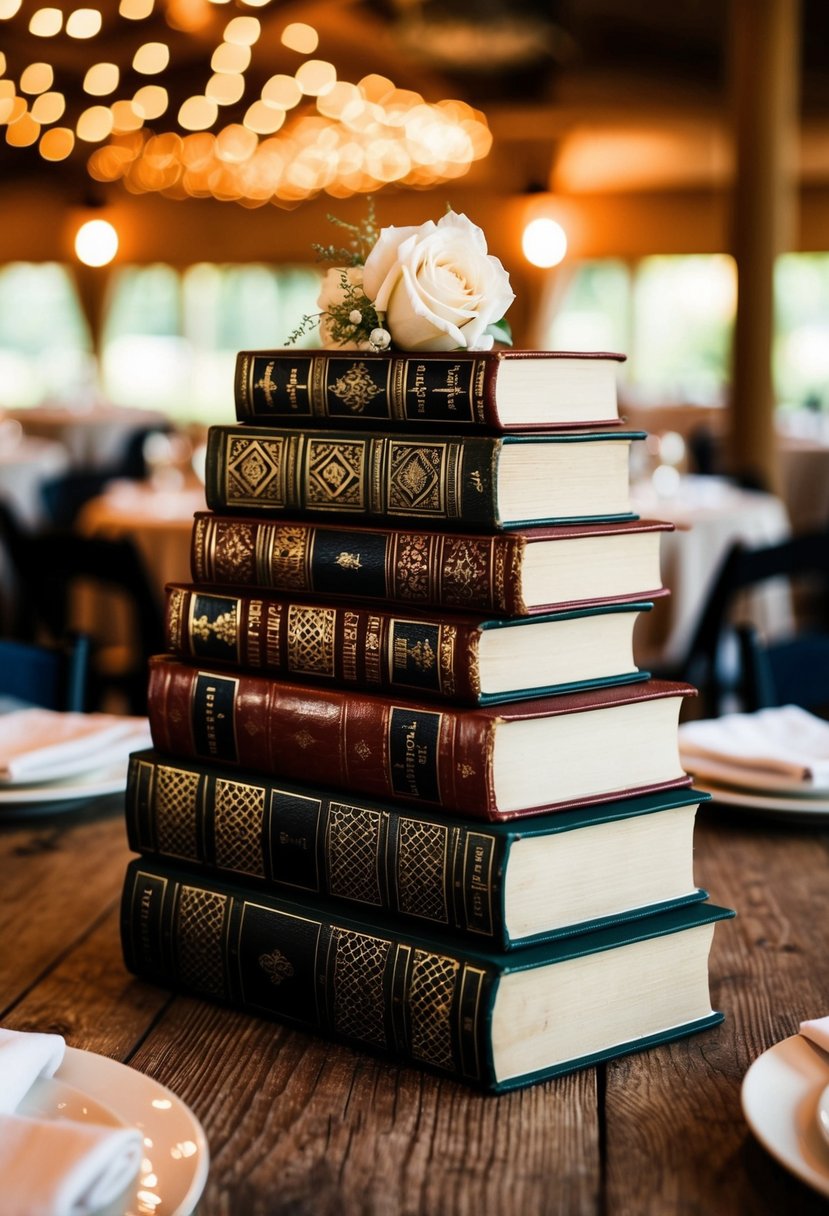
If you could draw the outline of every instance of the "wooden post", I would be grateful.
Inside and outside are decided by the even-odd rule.
[[[799,88],[800,0],[732,0],[731,79],[733,94],[736,167],[733,196],[732,249],[737,263],[738,297],[734,342],[729,451],[732,473],[777,488],[774,423],[775,400],[772,373],[772,348],[774,333],[774,268],[776,256],[791,247],[796,219],[797,187],[795,163]]]

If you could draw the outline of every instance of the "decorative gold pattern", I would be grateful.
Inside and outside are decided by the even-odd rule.
[[[228,903],[226,896],[181,884],[179,891],[175,937],[178,956],[178,975],[184,985],[198,992],[215,996],[225,996],[223,953],[223,932]]]
[[[260,967],[268,977],[273,985],[278,986],[286,979],[291,978],[294,974],[294,966],[278,947],[269,952],[259,956],[258,962]]]
[[[445,515],[443,456],[445,452],[445,445],[414,445],[400,441],[390,444],[390,464],[388,480],[388,510],[393,513],[412,512],[439,515]]]
[[[235,604],[231,609],[210,620],[205,613],[198,617],[194,617],[191,623],[191,636],[205,643],[213,634],[223,645],[236,649],[238,634],[238,622]]]
[[[315,738],[311,733],[305,730],[300,730],[293,735],[294,739],[298,746],[305,750],[313,744],[315,743]]]
[[[311,674],[330,677],[335,676],[335,641],[336,609],[291,605],[288,614],[288,671],[299,674]]]
[[[355,554],[342,551],[335,560],[337,565],[345,569],[360,569],[362,565],[359,553]]]
[[[366,761],[372,754],[372,750],[368,743],[364,739],[360,739],[354,748],[354,751],[361,760]]]
[[[460,968],[458,961],[416,948],[414,952],[411,983],[409,993],[411,1020],[411,1048],[413,1057],[441,1068],[452,1069],[456,1066],[453,1054],[451,1025],[452,1003]]]
[[[382,814],[363,808],[358,811],[353,807],[331,801],[327,833],[327,853],[329,890],[330,894],[373,905],[381,906],[382,898],[379,881],[380,849],[380,835],[383,819]]]
[[[229,505],[261,504],[274,506],[284,505],[282,479],[280,475],[283,463],[285,443],[281,437],[266,440],[259,437],[253,439],[225,435],[227,460],[225,494]]]
[[[461,606],[480,602],[482,589],[490,591],[490,563],[493,545],[488,537],[480,540],[447,537],[443,555],[442,583],[445,604]]]
[[[346,373],[331,383],[329,391],[342,402],[352,414],[362,414],[367,406],[375,396],[381,394],[383,390],[375,384],[365,364],[356,362]]]
[[[168,647],[175,650],[181,650],[182,644],[184,614],[188,593],[176,588],[171,588],[168,595],[167,618],[167,635]]]
[[[177,768],[159,765],[156,774],[155,804],[157,811],[157,842],[159,850],[167,854],[196,861],[199,857],[197,833],[197,799],[199,783],[199,775]]]
[[[261,840],[265,808],[265,789],[259,787],[217,778],[215,786],[215,858],[217,866],[237,872],[265,878]]]
[[[406,600],[428,600],[430,583],[430,567],[432,555],[431,542],[427,537],[417,533],[411,534],[401,533],[396,546],[395,571],[395,587],[400,598]]]
[[[214,568],[216,577],[223,582],[233,582],[250,583],[254,582],[255,562],[255,551],[254,547],[255,531],[252,526],[238,521],[217,521],[215,532]]]
[[[306,488],[308,506],[320,508],[365,510],[364,480],[367,445],[365,441],[340,441],[333,443],[329,441],[311,439],[308,446]]]
[[[286,589],[307,589],[307,577],[306,568],[309,540],[309,530],[299,527],[279,526],[274,529],[269,554],[268,585]]]
[[[335,952],[333,1018],[335,1030],[346,1036],[382,1047],[387,1045],[384,1015],[384,975],[392,946],[390,942],[334,926],[332,937]]]
[[[439,636],[440,674],[440,685],[443,692],[448,696],[454,696],[456,691],[455,668],[455,655],[457,643],[457,626],[444,624],[440,628]],[[470,667],[474,668],[472,675],[473,690],[476,694],[479,690],[479,685],[477,663],[472,663],[470,655]]]
[[[401,817],[399,828],[398,876],[399,906],[401,911],[437,922],[448,923],[448,912],[445,896],[444,883],[448,838],[448,829],[442,826]]]

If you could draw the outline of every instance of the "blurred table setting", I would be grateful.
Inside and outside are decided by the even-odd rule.
[[[676,525],[674,531],[663,536],[661,549],[663,581],[671,590],[670,596],[656,602],[652,612],[642,617],[637,628],[637,646],[646,666],[649,661],[670,665],[682,660],[723,556],[737,539],[757,546],[783,540],[791,534],[786,507],[778,497],[761,491],[745,489],[724,477],[681,474],[672,466],[659,466],[652,477],[641,477],[632,484],[633,509],[644,518],[664,519]],[[779,586],[758,594],[756,608],[767,631],[777,634],[791,623],[791,603],[787,588]],[[660,468],[665,468],[670,477],[659,479]]]
[[[31,436],[25,433],[20,423],[13,417],[0,415],[0,501],[5,502],[23,529],[32,529],[43,525],[46,519],[45,506],[41,491],[45,484],[67,472],[70,466],[70,456],[59,441]]]
[[[60,443],[67,453],[72,469],[107,469],[116,466],[124,460],[134,436],[142,436],[150,431],[169,426],[169,420],[159,411],[100,402],[89,402],[76,407],[47,405],[9,411],[7,416],[19,422],[27,436]]]

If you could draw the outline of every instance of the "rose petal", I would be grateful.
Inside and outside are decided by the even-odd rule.
[[[380,304],[380,291],[389,275],[394,269],[400,255],[401,246],[415,238],[426,229],[430,231],[436,227],[431,220],[420,226],[396,227],[392,226],[382,229],[377,242],[367,257],[363,268],[363,286],[369,299],[381,310],[385,310],[385,300]],[[392,286],[386,289],[386,298]]]

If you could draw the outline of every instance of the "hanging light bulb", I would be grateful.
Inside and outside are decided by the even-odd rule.
[[[117,253],[119,242],[118,233],[109,221],[97,219],[87,221],[81,225],[76,234],[74,246],[76,255],[83,264],[92,267],[100,267],[109,264]]]
[[[567,236],[561,225],[555,220],[549,217],[537,217],[529,222],[525,227],[522,238],[522,248],[525,256],[530,263],[540,268],[550,268],[562,262],[567,250]]]

